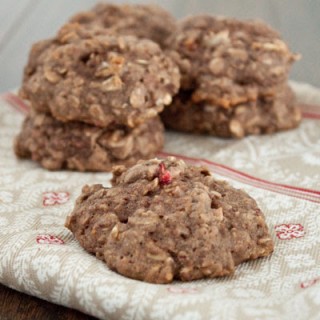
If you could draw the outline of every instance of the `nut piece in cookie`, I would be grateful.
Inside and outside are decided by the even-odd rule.
[[[174,97],[172,104],[161,113],[161,117],[166,127],[172,129],[180,131],[207,134],[225,138],[242,138],[247,135],[267,134],[297,127],[301,120],[301,112],[297,102],[295,96],[290,87],[286,85],[280,88],[278,93],[273,97],[262,97],[255,101],[241,103],[231,108],[224,108],[220,106],[204,102],[200,103],[192,102],[191,96],[193,92],[187,91],[182,91]]]
[[[82,171],[110,171],[114,165],[123,165],[127,166],[132,165],[141,159],[147,159],[155,156],[158,151],[162,148],[164,140],[163,133],[163,125],[158,117],[153,118],[133,128],[126,127],[121,125],[112,125],[106,128],[97,127],[79,122],[75,122],[63,123],[46,114],[40,114],[31,112],[26,118],[23,124],[22,129],[15,141],[15,152],[18,157],[23,158],[29,158],[40,163],[45,168],[51,170],[68,169]]]
[[[277,90],[279,84],[286,82],[291,64],[299,57],[291,53],[287,45],[273,29],[259,21],[241,21],[228,18],[209,16],[191,16],[179,22],[177,30],[168,40],[168,44],[175,52],[172,56],[179,66],[182,74],[182,90],[193,90],[192,98],[194,102],[204,102],[226,108],[256,100],[262,96],[273,96]]]
[[[131,36],[114,36],[109,31],[100,28],[87,30],[85,26],[77,24],[67,24],[61,29],[56,37],[50,41],[43,41],[34,45],[26,67],[20,96],[30,101],[33,109],[39,112],[51,113],[53,117],[63,122],[72,121],[79,121],[101,127],[105,127],[115,123],[133,127],[157,115],[167,105],[171,103],[173,95],[177,93],[180,85],[180,74],[177,66],[165,54],[156,43],[147,39],[141,39]]]
[[[233,273],[236,265],[242,262],[270,255],[273,250],[273,244],[263,214],[253,199],[243,191],[233,188],[227,182],[215,180],[205,167],[190,166],[181,160],[170,157],[164,160],[157,159],[142,161],[127,170],[124,166],[115,167],[113,175],[112,188],[106,188],[101,185],[85,186],[76,202],[75,208],[66,221],[66,227],[72,231],[83,248],[105,261],[109,268],[127,277],[154,283],[170,283],[175,279],[185,281],[229,275]]]
[[[122,35],[133,35],[139,38],[145,38],[150,39],[156,42],[161,46],[163,46],[167,38],[176,28],[175,20],[171,14],[162,8],[156,5],[146,5],[136,4],[138,5],[128,4],[120,5],[105,3],[101,3],[93,7],[91,11],[80,12],[70,19],[71,22],[75,22],[89,27],[96,26],[108,29],[112,32]]]

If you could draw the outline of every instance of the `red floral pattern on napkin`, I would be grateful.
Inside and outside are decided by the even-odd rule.
[[[283,224],[275,226],[276,236],[281,240],[290,240],[296,238],[300,238],[304,236],[305,234],[304,227],[300,224]]]
[[[191,294],[199,292],[199,290],[195,288],[189,287],[169,287],[168,286],[167,291],[171,293],[182,294]]]
[[[67,202],[69,200],[70,196],[68,192],[46,192],[44,193],[43,194],[43,205],[46,206],[52,206],[58,204],[63,204]]]
[[[300,285],[301,288],[303,289],[308,288],[312,286],[318,282],[320,281],[320,277],[316,278],[315,278],[311,280],[302,282]]]
[[[36,240],[37,243],[40,244],[56,244],[60,245],[64,244],[64,241],[58,237],[53,235],[49,235],[44,234],[40,235],[37,235]]]

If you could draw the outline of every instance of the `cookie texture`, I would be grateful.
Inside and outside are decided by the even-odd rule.
[[[171,14],[162,8],[156,5],[134,5],[126,4],[120,5],[104,3],[100,3],[88,11],[81,12],[72,17],[70,21],[79,23],[89,27],[96,26],[108,29],[112,32],[122,35],[133,35],[142,38],[150,39],[158,43],[163,46],[169,35],[175,30],[176,26],[175,20]]]
[[[291,53],[287,45],[273,29],[259,21],[241,21],[228,18],[209,16],[190,16],[180,22],[176,32],[169,38],[168,43],[175,52],[172,56],[179,66],[182,74],[182,90],[193,90],[192,97],[193,102],[206,102],[226,108],[257,100],[262,96],[272,96],[276,94],[278,85],[287,81],[288,74],[291,64],[299,57]]]
[[[173,102],[161,115],[162,120],[167,128],[180,131],[214,135],[215,136],[227,138],[241,138],[247,135],[251,135],[266,134],[294,128],[298,126],[301,120],[301,112],[296,100],[296,98],[290,87],[285,86],[273,97],[262,97],[257,100],[239,104],[231,108],[224,108],[218,105],[213,105],[205,102],[199,103],[192,102],[191,96],[193,92],[187,91],[182,91],[174,98]]]
[[[50,113],[57,119],[64,122],[71,121],[79,121],[103,127],[113,124],[121,124],[133,127],[157,115],[167,105],[171,103],[173,95],[178,91],[180,84],[180,74],[177,67],[170,58],[166,56],[157,44],[150,40],[137,38],[132,36],[114,36],[109,31],[98,28],[88,29],[78,24],[67,24],[61,29],[56,38],[35,44],[32,50],[25,71],[20,96],[30,101],[35,111]]]
[[[134,128],[131,128],[119,125],[113,125],[106,128],[101,128],[78,122],[63,123],[46,114],[39,114],[32,112],[26,118],[23,124],[22,129],[15,141],[15,152],[18,157],[23,158],[29,158],[40,163],[45,168],[51,170],[68,169],[82,171],[110,171],[114,165],[124,165],[129,166],[141,159],[147,159],[154,156],[162,147],[164,142],[163,131],[163,126],[158,116]]]
[[[273,244],[263,214],[253,199],[243,191],[235,189],[225,182],[215,180],[206,168],[189,166],[181,160],[170,157],[162,161],[157,159],[142,161],[128,169],[121,166],[115,168],[112,181],[113,187],[107,189],[101,185],[85,186],[76,202],[75,208],[66,221],[66,227],[72,231],[83,248],[105,261],[109,268],[127,277],[154,283],[171,283],[174,279],[186,281],[230,275],[234,272],[235,266],[245,261],[270,255],[273,250]]]

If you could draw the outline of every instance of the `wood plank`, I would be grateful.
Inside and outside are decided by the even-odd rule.
[[[3,320],[30,320],[28,319],[40,320],[44,319],[49,320],[63,319],[68,320],[95,320],[96,318],[86,315],[75,310],[52,304],[46,301],[35,298],[8,288],[0,284],[0,319]]]

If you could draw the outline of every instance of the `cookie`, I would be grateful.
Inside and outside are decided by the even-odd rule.
[[[225,182],[215,180],[205,167],[189,166],[181,160],[170,157],[162,161],[157,159],[142,161],[127,170],[121,166],[115,168],[112,181],[113,187],[106,188],[99,184],[84,187],[72,213],[67,219],[66,224],[84,249],[105,261],[109,268],[127,277],[153,283],[169,283],[176,279],[186,281],[230,275],[235,271],[235,266],[245,261],[267,256],[273,251],[273,242],[269,234],[264,216],[254,200],[242,190],[235,189]]]
[[[26,118],[23,124],[22,129],[15,141],[15,153],[20,158],[29,158],[40,163],[45,168],[51,170],[68,169],[82,171],[111,171],[113,165],[124,165],[129,166],[141,159],[147,159],[154,156],[162,147],[164,142],[163,131],[163,126],[158,117],[151,119],[135,128],[131,128],[119,125],[114,125],[107,128],[101,128],[79,122],[75,122],[63,123],[46,114],[39,114],[32,112]]]
[[[24,78],[27,79],[31,75],[35,73],[39,65],[43,65],[47,57],[46,51],[53,50],[60,45],[66,45],[70,43],[85,39],[91,39],[91,37],[109,35],[113,33],[110,30],[101,28],[97,26],[92,26],[88,29],[84,27],[77,23],[67,23],[60,28],[56,36],[52,38],[39,41],[33,44],[29,53],[29,57],[28,62],[24,69]]]
[[[150,40],[144,39],[138,39],[132,36],[122,36],[118,37],[110,34],[107,30],[98,29],[88,30],[78,24],[68,24],[62,28],[55,39],[50,42],[42,42],[33,47],[28,64],[25,69],[24,79],[20,92],[20,96],[30,101],[35,111],[50,113],[57,119],[64,122],[71,121],[79,121],[102,127],[106,127],[112,124],[121,124],[133,127],[155,116],[167,105],[171,103],[173,95],[178,91],[180,83],[180,75],[177,66],[165,55],[157,44]]]
[[[168,43],[175,52],[172,56],[179,66],[182,74],[182,90],[193,90],[192,98],[194,102],[206,102],[226,108],[256,100],[262,96],[273,96],[277,90],[279,85],[287,81],[290,66],[299,57],[291,53],[287,45],[276,32],[262,22],[254,21],[242,21],[226,18],[210,16],[193,16],[180,21],[177,31],[169,38]]]
[[[77,13],[70,21],[79,23],[90,27],[93,26],[97,26],[108,29],[115,33],[122,35],[133,35],[142,38],[150,39],[158,43],[163,46],[169,35],[175,30],[176,26],[175,20],[171,14],[162,8],[156,5],[133,5],[126,4],[120,5],[104,3],[100,3],[94,7],[89,11]]]
[[[262,97],[258,100],[245,103],[241,103],[231,108],[224,108],[220,106],[207,103],[193,103],[191,97],[193,92],[184,91],[180,92],[174,99],[172,105],[165,109],[161,116],[162,120],[167,128],[179,131],[206,134],[227,138],[241,138],[247,135],[254,135],[271,133],[294,128],[298,126],[301,120],[301,112],[296,100],[296,98],[290,87],[286,86],[273,97]]]

